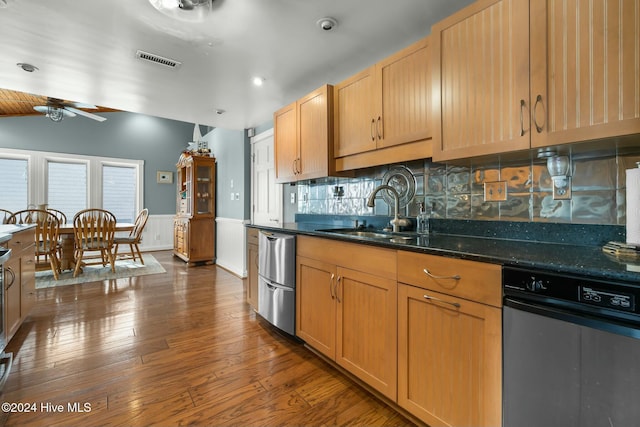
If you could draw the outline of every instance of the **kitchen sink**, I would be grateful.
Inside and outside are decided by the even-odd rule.
[[[373,239],[382,241],[386,241],[394,243],[407,243],[416,239],[418,237],[410,234],[402,234],[382,231],[378,230],[346,229],[323,229],[318,231],[325,232],[358,238],[367,239]]]

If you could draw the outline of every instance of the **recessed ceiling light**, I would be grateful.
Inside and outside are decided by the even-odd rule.
[[[30,72],[31,73],[39,70],[39,68],[31,64],[27,63],[17,63],[16,65],[26,72]]]
[[[265,80],[264,78],[260,77],[254,77],[252,81],[255,86],[262,86]]]

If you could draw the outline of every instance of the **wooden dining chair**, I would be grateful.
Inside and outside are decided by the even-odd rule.
[[[57,217],[48,211],[36,209],[26,209],[13,213],[8,222],[12,224],[35,224],[35,248],[36,264],[39,268],[44,264],[48,263],[53,273],[55,280],[58,280],[61,270],[59,258],[61,247],[59,236],[59,231],[60,223]]]
[[[73,220],[74,234],[74,251],[75,265],[73,277],[77,277],[83,265],[91,264],[85,261],[91,258],[84,254],[94,252],[100,252],[100,263],[105,267],[109,262],[112,272],[115,272],[115,258],[113,254],[113,250],[116,219],[112,213],[106,210],[93,208],[80,211],[75,215]]]
[[[67,218],[64,212],[51,208],[47,208],[47,211],[53,213],[58,219],[60,223],[60,225],[63,225],[67,223]]]
[[[7,224],[9,219],[13,214],[13,212],[4,209],[0,209],[0,220],[1,218],[0,224]]]
[[[139,247],[142,239],[142,233],[147,222],[149,213],[147,208],[144,208],[137,216],[134,225],[134,227],[126,237],[115,237],[114,241],[115,247],[113,256],[118,257],[118,253],[119,245],[129,245],[129,252],[122,252],[120,255],[126,258],[131,257],[135,261],[137,256],[142,264],[144,265],[144,261]]]

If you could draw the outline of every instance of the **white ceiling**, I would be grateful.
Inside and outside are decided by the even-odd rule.
[[[214,0],[212,14],[202,22],[187,22],[169,17],[153,8],[148,0],[6,0],[6,7],[0,9],[0,87],[188,122],[230,129],[255,127],[270,120],[274,111],[325,83],[334,84],[430,33],[431,25],[471,2],[465,0]],[[180,61],[183,65],[176,70],[140,61],[134,56],[138,49]],[[339,26],[330,31],[322,31],[315,22],[326,15],[336,18]],[[38,66],[39,72],[27,73],[15,65],[24,62]],[[252,86],[251,78],[256,75],[266,79],[260,88]],[[215,114],[216,109],[226,110],[223,115]]]

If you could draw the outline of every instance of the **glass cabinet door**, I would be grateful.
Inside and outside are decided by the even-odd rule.
[[[213,214],[213,199],[214,195],[213,188],[213,168],[208,165],[196,165],[196,179],[195,208],[195,214]]]

